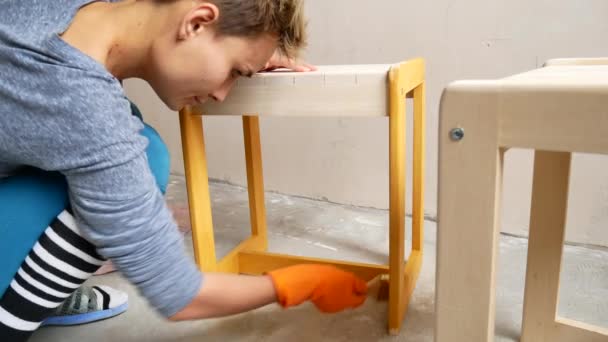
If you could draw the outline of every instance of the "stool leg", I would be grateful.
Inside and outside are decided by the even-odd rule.
[[[442,95],[439,137],[439,176],[436,287],[436,313],[435,342],[454,342],[493,341],[495,320],[495,277],[499,229],[502,174],[502,160],[498,142],[498,119],[493,110],[496,106],[495,97],[487,94],[480,94],[448,88]],[[449,133],[457,127],[464,128],[465,136],[460,140],[452,140]]]
[[[395,68],[390,71],[390,102],[389,125],[389,276],[388,328],[390,334],[399,334],[404,312],[402,305],[404,301],[404,246],[405,234],[404,230],[405,210],[405,180],[405,95],[399,81],[399,70]]]
[[[180,111],[180,123],[187,188],[195,259],[201,270],[207,272],[216,271],[217,265],[214,238],[211,206],[203,131],[201,114],[196,112],[192,108],[187,107]]]
[[[404,275],[399,313],[401,322],[406,314],[408,309],[410,300],[414,290],[422,266],[424,229],[424,129],[425,125],[424,110],[424,82],[414,89],[414,124],[413,189],[412,249],[404,269]],[[397,329],[394,333],[398,333]]]
[[[414,90],[414,105],[413,160],[413,193],[412,216],[412,250],[417,250],[422,253],[423,249],[424,229],[424,212],[425,160],[425,84],[423,83]]]
[[[257,116],[243,116],[243,125],[248,187],[251,227],[252,235],[260,238],[260,243],[255,246],[260,249],[255,251],[266,251],[268,243],[267,238],[266,213],[265,209],[263,176],[261,146],[260,140],[259,119]]]
[[[558,301],[560,271],[565,230],[571,154],[566,152],[553,152],[535,151],[535,158],[527,264],[522,335],[522,341],[552,341],[551,332],[555,330],[555,324]]]

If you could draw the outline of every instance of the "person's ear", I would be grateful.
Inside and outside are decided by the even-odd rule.
[[[178,34],[178,40],[184,40],[196,36],[216,23],[219,18],[219,8],[214,4],[205,2],[194,7],[189,11],[186,14],[180,24],[180,28]]]

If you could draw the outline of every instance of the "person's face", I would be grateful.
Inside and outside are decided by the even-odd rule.
[[[218,9],[212,4],[204,3],[189,11],[180,24],[176,36],[174,31],[158,38],[153,44],[146,79],[164,103],[173,110],[178,110],[187,105],[195,105],[209,100],[224,101],[238,76],[248,76],[262,69],[277,47],[277,36],[270,34],[264,34],[254,38],[219,36],[211,25],[218,19]]]

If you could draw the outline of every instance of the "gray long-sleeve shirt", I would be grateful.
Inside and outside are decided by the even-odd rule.
[[[100,254],[113,261],[118,268],[140,291],[162,315],[171,316],[193,300],[201,285],[203,277],[186,253],[181,236],[150,171],[145,152],[148,140],[138,133],[144,127],[137,118],[131,115],[129,103],[119,82],[102,65],[68,44],[59,37],[67,28],[77,10],[92,0],[0,0],[0,177],[6,177],[23,165],[60,172],[66,176],[71,204],[80,228],[85,236],[96,245]]]

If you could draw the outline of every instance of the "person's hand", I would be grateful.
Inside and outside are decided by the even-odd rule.
[[[281,68],[285,68],[290,69],[297,72],[305,72],[314,71],[318,69],[313,65],[296,60],[285,56],[276,51],[261,71],[270,71]]]
[[[354,308],[363,304],[367,296],[367,283],[353,274],[332,266],[309,264],[302,264],[279,269],[268,273],[274,284],[277,295],[278,302],[285,308],[298,305],[309,299],[321,312],[332,313],[349,308]]]

